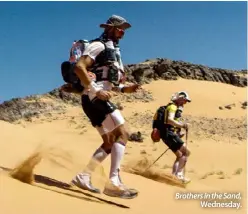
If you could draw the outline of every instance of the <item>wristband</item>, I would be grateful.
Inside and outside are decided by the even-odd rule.
[[[91,92],[96,93],[101,90],[96,83],[92,81],[88,87],[89,87],[90,91],[93,91]]]

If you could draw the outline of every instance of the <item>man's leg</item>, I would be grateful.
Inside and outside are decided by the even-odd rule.
[[[120,165],[121,160],[124,154],[126,144],[128,137],[127,133],[124,127],[124,123],[125,121],[121,114],[119,110],[115,110],[114,106],[111,102],[105,103],[101,101],[97,103],[95,102],[94,106],[88,107],[84,105],[84,110],[87,115],[91,121],[95,121],[95,124],[99,124],[97,113],[102,119],[101,114],[106,115],[101,123],[101,127],[96,127],[100,135],[103,137],[104,143],[102,147],[107,154],[110,150],[105,148],[109,145],[111,150],[111,164],[110,177],[110,181],[117,181],[118,185],[116,186],[111,182],[114,187],[117,187],[117,191],[113,196],[130,198],[135,196],[135,193],[137,196],[137,191],[132,190],[125,188],[120,179],[119,173]],[[82,184],[86,180],[88,190],[93,191],[97,190],[91,184],[90,180],[90,176],[84,178]],[[95,165],[89,163],[87,168],[93,169]],[[89,103],[86,98],[86,103]],[[106,139],[104,139],[104,136],[107,136]],[[105,187],[105,194],[107,190]],[[104,154],[102,155],[106,158]]]
[[[120,179],[119,172],[122,160],[124,155],[127,142],[128,138],[124,125],[121,125],[114,130],[113,133],[116,137],[115,141],[113,144],[111,152],[111,164],[109,177],[111,182],[115,185],[117,186],[120,185]]]
[[[103,144],[98,148],[96,149],[85,169],[81,173],[77,174],[73,180],[72,179],[72,183],[80,188],[91,191],[91,192],[100,193],[100,190],[94,187],[91,183],[91,174],[101,162],[103,162],[106,158],[111,152],[111,146],[113,146],[109,144],[109,133],[104,131],[103,126],[99,127],[100,126],[96,126],[96,124],[100,124],[99,118],[104,118],[104,113],[101,111],[95,108],[95,107],[91,102],[88,96],[84,95],[82,97],[82,105],[84,113],[85,113],[97,130],[101,136],[103,140]]]
[[[173,168],[172,174],[176,176],[176,177],[184,182],[189,182],[189,179],[185,178],[183,174],[183,169],[187,160],[186,151],[186,147],[184,147],[184,143],[180,137],[176,134],[172,132],[168,132],[166,136],[167,137],[163,139],[164,143],[169,147],[176,156],[176,159],[174,163]]]
[[[187,183],[188,182],[191,180],[189,179],[184,176],[184,172],[183,172],[189,155],[189,151],[185,146],[185,144],[181,146],[180,149],[175,152],[176,155],[178,160],[178,167],[176,173],[175,171],[175,175],[177,176],[177,178]]]
[[[181,162],[179,163],[178,170],[177,172],[180,173],[182,172],[187,162],[188,158],[190,154],[190,151],[186,148],[185,143],[179,150],[182,155],[181,154],[182,158],[181,156]]]
[[[114,197],[127,198],[133,198],[137,196],[138,192],[136,189],[127,188],[123,183],[120,176],[120,170],[121,162],[123,158],[127,141],[128,137],[126,133],[126,131],[123,125],[114,130],[117,132],[115,136],[118,136],[118,140],[114,143],[111,152],[111,164],[109,177],[109,181],[105,187],[104,192],[106,195]]]
[[[86,167],[81,173],[77,174],[73,180],[72,179],[72,183],[82,189],[92,191],[90,192],[100,193],[100,190],[94,187],[91,183],[91,175],[99,165],[100,164],[104,161],[111,152],[111,149],[108,143],[104,142],[94,153],[92,156],[92,157]]]
[[[125,121],[121,114],[119,110],[115,110],[115,111],[109,114],[108,114],[106,118],[102,124],[103,128],[104,131],[109,133],[109,142],[112,146],[111,151],[111,162],[109,178],[109,183],[108,181],[105,187],[104,192],[104,193],[110,196],[126,198],[131,198],[137,195],[137,191],[133,189],[129,189],[125,187],[120,178],[120,174],[119,174],[121,163],[122,160],[125,152],[126,144],[128,140],[128,134],[126,130],[124,125]]]
[[[103,135],[105,136],[102,136],[104,143],[98,148],[96,150],[93,154],[91,159],[86,167],[84,171],[90,173],[95,171],[96,167],[106,159],[111,152],[111,147],[113,146],[109,144],[106,139],[109,137],[107,135]]]
[[[172,174],[175,175],[177,173],[179,164],[179,158],[177,157],[173,165],[172,170]]]
[[[96,150],[84,171],[80,173],[74,178],[72,182],[79,187],[93,192],[99,192],[101,191],[93,186],[90,181],[91,179],[91,174],[95,169],[98,165],[100,161],[101,163],[111,152],[111,161],[110,180],[114,181],[115,185],[120,185],[121,182],[119,178],[119,174],[120,162],[124,153],[126,143],[128,138],[125,134],[125,130],[121,128],[124,123],[124,119],[118,110],[117,110],[107,115],[106,119],[103,122],[101,127],[96,127],[104,142],[101,147]],[[117,143],[116,140],[117,140],[116,136],[120,136]],[[112,170],[116,168],[118,170]],[[125,142],[123,143],[120,142]]]
[[[172,169],[172,174],[175,175],[176,175],[177,171],[178,171],[179,163],[180,158],[182,155],[177,145],[175,144],[174,133],[169,133],[171,132],[166,133],[162,133],[161,131],[162,137],[162,139],[163,141],[176,156],[176,160],[174,162]]]

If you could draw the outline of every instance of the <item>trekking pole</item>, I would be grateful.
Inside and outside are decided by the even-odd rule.
[[[144,171],[146,171],[158,161],[169,149],[170,148],[167,148],[154,162]]]
[[[186,131],[186,143],[185,141],[186,147],[186,152],[187,152],[188,138],[188,128]],[[185,163],[184,170],[184,176],[186,173],[186,165]]]
[[[188,139],[188,128],[186,131],[186,147],[187,149]]]

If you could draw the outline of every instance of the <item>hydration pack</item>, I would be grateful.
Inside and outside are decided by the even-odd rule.
[[[152,129],[153,129],[151,134],[151,138],[153,141],[154,142],[159,142],[161,137],[161,132],[166,132],[166,129],[171,128],[172,126],[168,124],[164,124],[167,122],[167,115],[165,115],[165,112],[168,106],[172,104],[172,103],[167,104],[169,105],[164,106],[160,106],[156,111],[153,117]],[[182,109],[180,106],[175,113],[175,118],[173,119],[177,120],[181,118]]]
[[[65,61],[61,64],[61,72],[64,82],[71,84],[73,88],[80,92],[84,90],[84,88],[81,84],[80,80],[77,76],[74,70],[75,65],[82,55],[86,47],[91,43],[95,41],[103,42],[105,49],[96,57],[95,62],[93,68],[90,69],[91,76],[92,76],[94,81],[98,81],[107,80],[116,84],[116,83],[118,79],[118,69],[114,69],[116,68],[111,64],[116,61],[117,61],[117,58],[114,49],[107,48],[105,41],[99,38],[98,39],[92,40],[91,41],[85,40],[80,40],[74,41],[70,50],[69,56],[69,60]],[[102,78],[102,71],[97,69],[94,69],[98,66],[102,66],[105,65],[109,66],[109,70],[107,78]]]

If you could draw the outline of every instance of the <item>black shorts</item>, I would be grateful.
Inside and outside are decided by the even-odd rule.
[[[89,119],[93,127],[94,126],[101,126],[107,115],[115,111],[117,108],[112,102],[108,101],[104,101],[97,98],[95,98],[92,100],[90,100],[88,95],[82,95],[81,99],[82,105],[83,110],[86,115]]]
[[[175,152],[181,148],[184,143],[179,136],[175,133],[171,131],[167,131],[167,132],[163,134],[162,139],[165,144],[174,152]]]

